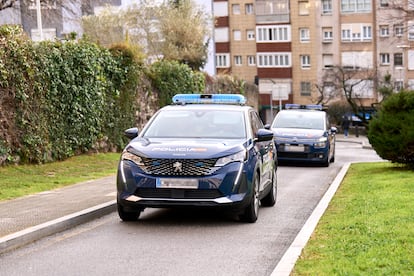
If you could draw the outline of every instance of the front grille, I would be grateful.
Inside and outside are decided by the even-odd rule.
[[[217,159],[171,159],[149,158],[142,158],[144,165],[140,167],[147,174],[159,176],[205,176],[213,174],[220,167],[214,167],[215,162],[216,164]]]
[[[180,189],[158,188],[140,188],[135,191],[135,195],[144,198],[154,198],[177,199],[213,199],[224,196],[219,190],[215,189],[203,189],[205,190],[197,189]]]

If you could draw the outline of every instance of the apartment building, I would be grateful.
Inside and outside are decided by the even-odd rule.
[[[414,10],[414,1],[408,0],[397,1],[403,4],[399,10],[395,5],[395,1],[379,0],[229,0],[214,0],[216,63],[217,73],[228,73],[258,85],[260,103],[262,110],[261,114],[268,122],[272,116],[272,111],[277,110],[280,104],[291,103],[310,104],[322,100],[324,104],[339,100],[345,96],[341,93],[334,93],[338,88],[338,76],[333,76],[334,69],[338,69],[352,94],[362,106],[369,107],[381,100],[376,88],[388,73],[397,92],[401,88],[414,88],[414,44],[414,18],[410,20],[401,16],[403,10],[407,11]]]

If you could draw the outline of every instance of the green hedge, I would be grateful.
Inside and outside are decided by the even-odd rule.
[[[126,142],[122,135],[122,130],[135,124],[135,105],[137,78],[140,66],[129,47],[119,47],[109,50],[85,41],[51,42],[34,43],[26,38],[18,27],[8,26],[0,29],[1,48],[0,53],[0,92],[2,96],[0,103],[2,109],[1,118],[8,123],[3,128],[4,132],[0,136],[0,154],[7,155],[7,160],[12,162],[37,163],[59,160],[95,149],[120,149]]]
[[[66,159],[71,156],[93,151],[120,151],[128,141],[123,135],[124,130],[148,119],[152,110],[147,110],[141,114],[139,108],[142,104],[139,99],[150,100],[144,95],[156,95],[155,100],[159,104],[153,109],[170,103],[172,95],[179,93],[204,92],[205,78],[202,73],[192,71],[187,65],[172,61],[160,61],[148,66],[144,66],[139,51],[127,44],[117,45],[107,49],[85,40],[75,41],[47,41],[36,43],[27,38],[19,26],[0,26],[0,165],[10,163],[42,163]]]

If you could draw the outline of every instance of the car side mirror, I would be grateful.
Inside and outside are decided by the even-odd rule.
[[[271,124],[265,124],[264,128],[268,130],[272,129],[271,128]]]
[[[131,140],[137,137],[139,132],[138,129],[139,128],[133,127],[135,128],[130,128],[124,131],[124,135]]]
[[[332,133],[337,133],[337,128],[335,127],[331,127],[331,129],[330,129]]]
[[[256,140],[257,142],[268,141],[272,140],[274,137],[274,135],[272,131],[268,130],[263,128],[258,130],[256,136]]]

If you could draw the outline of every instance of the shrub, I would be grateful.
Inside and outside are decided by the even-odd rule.
[[[205,76],[200,72],[194,72],[188,65],[180,63],[176,61],[170,61],[163,60],[154,63],[150,69],[150,74],[154,88],[156,89],[158,93],[159,103],[160,107],[167,105],[171,103],[171,99],[175,94],[184,93],[203,93],[205,86]]]
[[[378,113],[371,121],[369,125],[368,134],[369,141],[380,157],[387,160],[398,163],[407,164],[411,166],[414,165],[414,92],[410,91],[403,91],[392,95],[385,100],[380,107]]]

